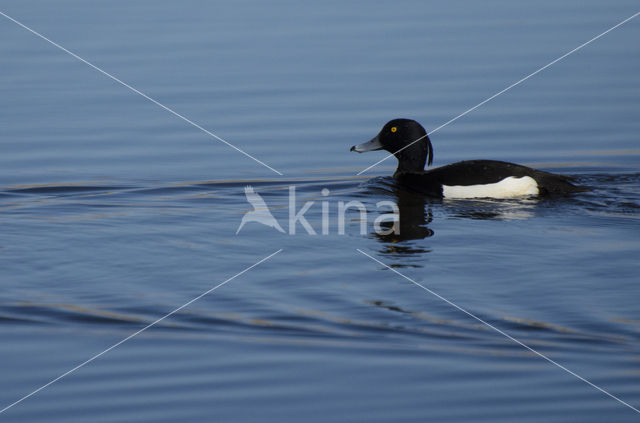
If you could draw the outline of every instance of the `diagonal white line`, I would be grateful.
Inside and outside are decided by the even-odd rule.
[[[417,282],[384,263],[370,255],[359,249],[355,249],[360,253],[388,269],[417,286],[440,299],[481,323],[497,332],[535,354],[577,378],[610,397],[640,414],[640,410],[634,407],[617,397],[579,375],[534,349],[477,316],[440,295],[432,290]]]
[[[530,78],[542,71],[551,66],[584,47],[622,25],[640,15],[640,11],[629,17],[570,51],[552,61],[533,72],[479,103],[427,133],[430,135],[445,127],[483,105]],[[382,159],[372,165],[357,173],[358,176],[384,161],[394,156],[393,154],[389,154]],[[426,134],[398,150],[397,153],[403,150],[425,138]]]
[[[236,278],[271,258],[283,250],[280,249],[255,263],[203,293],[146,326],[123,339],[78,365],[57,377],[16,401],[12,403],[0,410],[0,414],[11,408],[63,378],[95,360],[115,348],[172,315],[219,288]]]
[[[191,120],[147,95],[88,61],[58,44],[36,31],[4,13],[0,11],[0,14],[28,31],[82,62],[118,83],[160,107],[198,129],[223,143],[281,176],[283,175],[282,173],[227,141],[210,131],[197,124]]]

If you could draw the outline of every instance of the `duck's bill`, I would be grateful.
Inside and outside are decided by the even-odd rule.
[[[371,140],[367,142],[353,146],[351,147],[350,151],[355,151],[359,153],[378,150],[382,149],[383,147],[379,139],[378,135]]]

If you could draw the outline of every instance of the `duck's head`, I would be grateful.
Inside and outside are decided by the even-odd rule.
[[[395,119],[388,122],[374,138],[367,142],[357,145],[351,147],[350,151],[355,151],[359,153],[383,149],[395,155],[398,160],[398,168],[396,172],[407,171],[420,171],[424,170],[425,164],[431,165],[433,158],[433,148],[429,138],[425,130],[418,122],[408,119]]]

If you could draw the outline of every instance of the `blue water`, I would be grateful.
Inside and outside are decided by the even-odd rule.
[[[282,177],[199,130],[0,15],[0,361],[0,410],[275,252],[282,251],[101,356],[1,413],[0,421],[245,421],[489,421],[638,421],[640,414],[454,307],[451,302],[636,408],[640,407],[640,218],[640,21],[636,18],[432,135],[436,167],[458,160],[486,158],[511,161],[572,176],[592,190],[565,198],[546,199],[441,201],[405,193],[390,178],[396,164],[391,159],[360,175],[356,174],[385,156],[382,152],[357,155],[348,147],[372,138],[386,121],[396,117],[414,118],[430,131],[638,11],[636,2],[375,2],[121,2],[31,2],[5,0],[0,10],[278,170]],[[250,208],[243,189],[252,185],[288,233],[289,186],[296,187],[296,212],[312,200],[306,218],[318,234],[311,235],[298,223],[295,236],[250,222],[236,235],[242,217]],[[372,220],[389,211],[375,204],[385,200],[399,204],[400,235],[378,235]],[[339,234],[338,203],[360,200],[368,211],[364,233],[360,232],[361,216],[353,208],[346,214],[345,233]],[[329,234],[321,234],[325,215]],[[406,279],[357,250],[401,273]]]

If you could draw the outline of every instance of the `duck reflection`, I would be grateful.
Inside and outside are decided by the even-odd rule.
[[[539,200],[535,199],[501,200],[501,201],[485,199],[469,200],[450,200],[434,199],[406,190],[396,184],[388,184],[383,182],[377,182],[384,187],[383,191],[391,195],[399,210],[398,220],[381,222],[379,230],[373,230],[372,235],[383,244],[380,253],[392,257],[402,257],[401,264],[389,264],[393,266],[421,266],[421,260],[415,260],[413,265],[405,259],[412,257],[419,259],[432,250],[424,242],[417,242],[434,235],[434,231],[428,226],[433,220],[432,206],[443,211],[446,215],[456,218],[479,220],[520,220],[530,218],[534,216],[535,207],[539,204]]]
[[[534,217],[534,212],[541,201],[537,198],[525,198],[521,199],[507,199],[503,200],[487,199],[461,200],[447,200],[442,202],[443,210],[449,215],[458,218],[477,220],[525,220]]]
[[[394,190],[395,201],[399,210],[399,219],[395,221],[380,222],[380,225],[385,231],[374,231],[377,238],[384,242],[396,243],[404,241],[423,239],[431,236],[435,233],[426,226],[434,219],[430,208],[427,208],[427,198],[423,195],[396,188]]]
[[[421,256],[432,251],[424,245],[420,245],[410,241],[421,240],[433,236],[434,232],[427,226],[433,219],[431,209],[428,205],[428,199],[423,195],[407,191],[395,186],[393,189],[393,195],[399,211],[399,216],[397,220],[391,221],[381,222],[380,226],[382,230],[374,231],[373,235],[384,244],[379,253],[387,255],[412,255]]]

